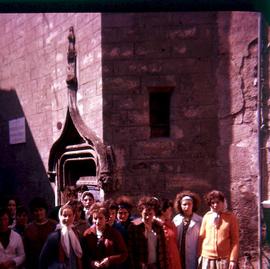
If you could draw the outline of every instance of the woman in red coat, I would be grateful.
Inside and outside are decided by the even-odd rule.
[[[156,218],[156,222],[157,220],[162,226],[164,231],[165,237],[165,241],[167,253],[167,264],[169,269],[182,269],[180,257],[178,249],[177,234],[177,229],[175,225],[172,221],[173,211],[173,202],[167,199],[162,199],[160,205],[160,209],[158,213],[158,218]]]
[[[94,269],[99,268],[104,268],[115,269],[127,259],[128,253],[126,245],[120,233],[115,229],[107,224],[109,217],[109,212],[108,208],[104,205],[100,203],[95,203],[90,210],[93,222],[92,226],[84,232],[84,238],[83,242],[84,248],[84,259],[85,267]]]

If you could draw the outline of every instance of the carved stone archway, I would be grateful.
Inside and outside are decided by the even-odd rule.
[[[48,176],[50,182],[55,183],[56,189],[56,204],[60,205],[63,192],[66,186],[76,186],[80,185],[93,186],[100,189],[106,193],[114,190],[114,179],[113,175],[114,167],[114,155],[111,147],[104,144],[98,136],[89,128],[86,125],[82,119],[77,106],[77,96],[78,84],[76,74],[76,54],[74,28],[70,27],[68,38],[69,43],[67,60],[68,60],[67,84],[68,94],[68,105],[65,123],[61,135],[53,145],[50,150],[48,166]]]

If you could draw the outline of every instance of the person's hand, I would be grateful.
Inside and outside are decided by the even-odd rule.
[[[99,264],[101,268],[107,268],[109,265],[109,258],[105,258],[99,263],[101,264]]]
[[[202,256],[200,256],[197,258],[198,264],[199,265],[201,265],[202,260]]]
[[[95,269],[98,268],[100,268],[100,263],[97,261],[92,261],[91,263],[91,267]]]
[[[233,261],[230,261],[229,265],[229,269],[236,269],[237,267],[237,263]]]

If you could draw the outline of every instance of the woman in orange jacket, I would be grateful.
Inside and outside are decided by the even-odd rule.
[[[199,248],[200,264],[202,269],[211,269],[215,268],[226,269],[236,269],[239,251],[239,230],[237,218],[234,214],[225,210],[225,198],[223,193],[214,189],[206,195],[206,200],[211,210],[205,214],[202,221],[199,238]]]

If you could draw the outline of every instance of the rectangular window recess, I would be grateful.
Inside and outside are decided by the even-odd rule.
[[[172,87],[150,87],[152,88],[148,88],[149,92],[149,112],[150,122],[151,138],[165,137],[169,137],[170,135],[170,108],[171,96],[173,89]]]

